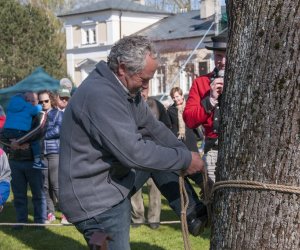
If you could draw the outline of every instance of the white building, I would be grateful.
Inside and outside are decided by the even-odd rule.
[[[205,49],[206,42],[211,42],[211,37],[216,35],[216,28],[219,32],[226,29],[227,23],[226,18],[221,18],[221,14],[225,12],[225,7],[222,8],[215,0],[202,0],[200,6],[200,10],[195,10],[171,15],[148,27],[134,34],[146,36],[154,42],[160,53],[161,62],[150,85],[150,94],[161,100],[168,96],[172,87],[180,87],[185,95],[188,94],[193,81],[197,77],[212,71],[214,66],[212,51]],[[223,21],[216,26],[215,21],[220,19]]]
[[[219,14],[225,12],[225,7],[221,9],[218,0],[201,0],[200,9],[187,12],[175,14],[160,11],[138,3],[143,3],[143,0],[138,1],[120,0],[102,0],[58,15],[64,21],[66,32],[67,47],[66,49],[68,74],[72,79],[77,87],[94,68],[96,63],[101,60],[106,61],[112,45],[121,38],[133,34],[147,36],[156,44],[162,60],[153,79],[150,82],[150,90],[149,95],[162,99],[161,97],[167,97],[171,88],[177,86],[181,88],[186,96],[191,86],[193,80],[198,76],[212,71],[214,64],[212,58],[212,52],[205,49],[205,42],[211,42],[211,37],[215,35],[217,26],[213,24]],[[203,38],[203,43],[199,43]]]
[[[66,34],[66,48],[67,72],[77,87],[92,70],[97,62],[101,60],[107,60],[107,56],[112,45],[121,38],[132,34],[149,26],[170,15],[170,13],[159,11],[151,7],[146,6],[126,0],[104,0],[96,3],[92,3],[70,11],[62,13],[58,16],[64,23]]]

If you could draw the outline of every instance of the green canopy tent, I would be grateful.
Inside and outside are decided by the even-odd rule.
[[[37,92],[43,90],[47,90],[54,91],[58,89],[59,87],[59,80],[55,79],[45,72],[43,68],[39,67],[38,67],[28,76],[13,86],[7,88],[1,89],[0,90],[0,103],[4,108],[5,110],[7,103],[12,96],[19,93],[23,93],[27,91],[32,91]]]

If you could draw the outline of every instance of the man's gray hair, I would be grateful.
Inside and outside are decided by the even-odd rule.
[[[111,49],[107,62],[110,69],[115,73],[117,73],[119,65],[123,62],[130,75],[140,72],[145,66],[145,59],[148,54],[154,59],[158,58],[157,52],[155,46],[150,40],[143,36],[129,36],[124,38],[123,38],[116,43]]]

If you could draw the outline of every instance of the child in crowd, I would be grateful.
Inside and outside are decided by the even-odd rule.
[[[0,212],[2,212],[3,208],[3,207],[9,196],[10,192],[10,188],[11,172],[8,161],[7,157],[4,151],[0,148]]]
[[[0,137],[7,139],[17,139],[25,135],[31,128],[32,122],[32,118],[42,111],[42,105],[35,105],[25,100],[25,96],[21,94],[18,95],[14,96],[10,99],[7,107],[7,111],[6,120],[3,131],[1,132],[2,136]],[[33,168],[40,169],[47,169],[41,160],[41,150],[40,146],[39,141],[31,141],[31,146],[34,158]]]

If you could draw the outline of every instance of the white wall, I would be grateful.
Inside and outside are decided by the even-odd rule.
[[[83,46],[78,46],[81,48],[75,48],[73,40],[74,36],[72,27],[77,26],[79,29],[88,20],[96,24],[106,22],[106,33],[107,40],[105,45],[112,45],[120,39],[120,11],[100,11],[95,13],[87,13],[63,17],[64,25],[66,32],[66,48],[67,68],[68,74],[74,82],[79,83],[85,77],[83,76],[78,79],[78,74],[75,74],[75,68],[77,63],[86,59],[91,59],[95,61],[99,61],[99,59],[107,57],[110,48],[98,44],[94,44]],[[143,13],[123,12],[121,18],[122,23],[121,25],[122,37],[125,35],[129,35],[138,31],[158,21],[167,15],[158,15]],[[101,36],[96,28],[97,42]]]

